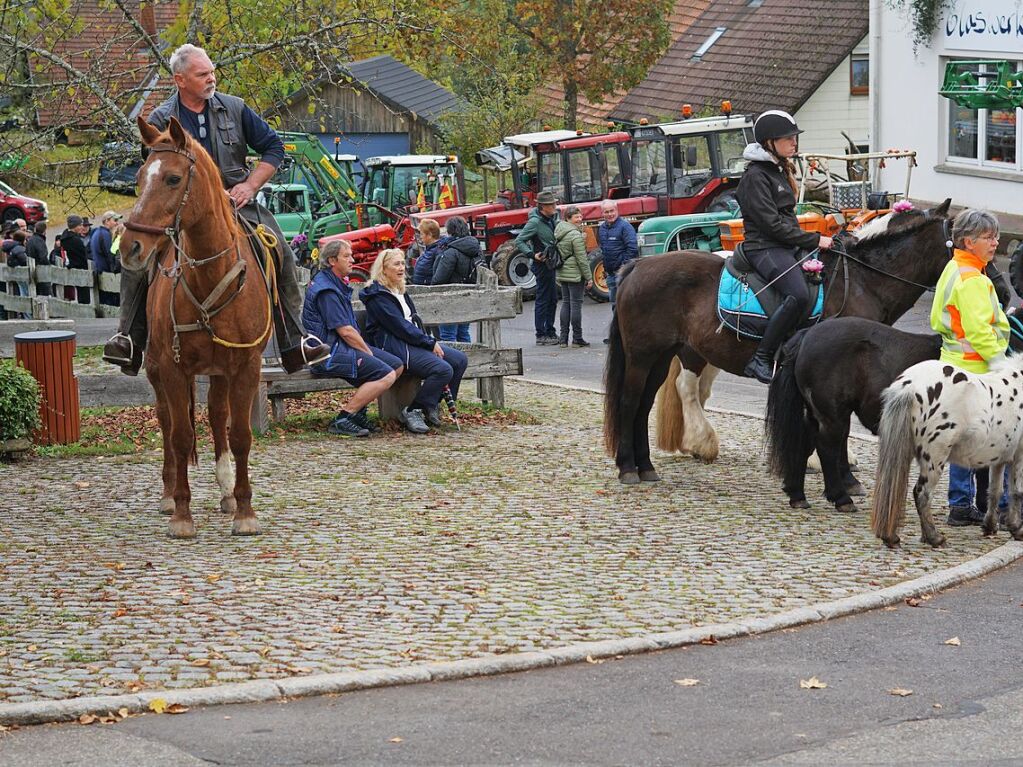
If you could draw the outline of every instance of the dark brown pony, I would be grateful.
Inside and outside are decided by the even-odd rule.
[[[208,411],[216,458],[216,475],[221,493],[221,510],[233,514],[232,534],[258,534],[259,526],[252,509],[248,465],[251,440],[250,411],[259,382],[261,359],[271,329],[270,291],[248,237],[244,235],[215,163],[197,142],[191,139],[174,117],[164,133],[140,119],[137,124],[150,154],[138,174],[138,195],[121,246],[126,268],[148,269],[150,276],[147,310],[149,334],[145,368],[155,393],[164,449],[162,512],[171,513],[169,535],[179,538],[195,537],[195,526],[190,512],[189,461],[196,462],[195,403],[195,375],[209,375]],[[228,445],[234,458],[235,472],[227,453]]]
[[[644,258],[627,265],[620,275],[605,371],[605,447],[617,462],[620,482],[631,484],[659,479],[650,459],[648,416],[660,387],[662,393],[658,425],[658,444],[667,449],[682,449],[682,437],[687,427],[676,389],[687,375],[689,391],[698,392],[700,374],[710,365],[740,375],[756,348],[756,342],[738,338],[734,332],[722,331],[716,311],[718,284],[724,261],[717,255],[700,251],[685,251]],[[945,230],[950,199],[933,210],[893,213],[868,225],[839,249],[822,252],[829,286],[824,308],[824,316],[860,316],[890,324],[911,308],[927,287],[935,284],[950,256]],[[704,417],[701,430],[713,443],[702,451],[694,448],[693,453],[713,461],[717,454],[717,437]],[[702,418],[702,402],[710,392],[708,386],[691,398]]]

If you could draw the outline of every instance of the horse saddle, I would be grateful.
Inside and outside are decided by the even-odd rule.
[[[767,281],[756,272],[743,250],[740,242],[730,257],[726,258],[719,282],[718,299],[718,315],[724,326],[747,338],[760,340],[769,318],[784,300],[785,295],[772,286],[767,286]],[[805,327],[816,323],[822,317],[824,298],[823,284],[809,283],[811,311],[801,322],[799,327]]]

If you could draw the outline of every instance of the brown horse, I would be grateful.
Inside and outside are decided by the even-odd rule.
[[[121,246],[125,268],[148,269],[150,276],[147,310],[149,333],[145,368],[155,393],[164,449],[162,512],[171,513],[169,535],[179,538],[195,537],[195,526],[190,512],[189,461],[196,462],[195,403],[195,375],[209,375],[208,411],[216,458],[216,476],[221,492],[221,510],[233,514],[232,534],[258,534],[259,526],[252,509],[248,465],[251,440],[250,412],[259,381],[262,353],[271,331],[271,286],[239,224],[231,201],[223,188],[220,172],[205,150],[172,118],[165,133],[138,119],[142,140],[151,152],[138,174],[138,199],[132,211]],[[232,472],[228,443],[236,466]]]
[[[682,449],[682,435],[694,425],[686,423],[675,386],[686,389],[702,422],[697,424],[706,445],[691,451],[710,461],[717,457],[717,437],[701,411],[710,386],[699,382],[700,375],[712,366],[740,375],[756,348],[756,342],[738,338],[734,332],[722,331],[716,311],[718,284],[724,261],[717,255],[700,251],[684,251],[645,258],[628,265],[620,275],[605,371],[605,447],[617,462],[620,482],[631,484],[659,479],[650,459],[648,416],[659,390],[658,445],[665,449]],[[935,284],[950,256],[945,229],[950,199],[933,210],[894,213],[874,221],[833,251],[821,252],[829,284],[824,307],[824,316],[860,316],[890,324],[911,308],[927,287]]]

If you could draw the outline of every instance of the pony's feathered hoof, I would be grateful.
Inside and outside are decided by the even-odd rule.
[[[660,482],[661,479],[655,469],[651,469],[639,471],[639,479],[643,482]]]
[[[632,471],[628,472],[620,472],[619,479],[620,483],[624,485],[638,485],[641,481],[638,472]]]
[[[189,519],[185,520],[176,520],[172,519],[169,523],[168,530],[169,535],[173,538],[180,539],[190,539],[196,537],[196,529],[193,520]]]
[[[232,496],[226,496],[221,498],[220,503],[220,510],[222,513],[234,515],[237,510],[237,500]]]
[[[836,511],[840,513],[858,513],[860,510],[855,503],[851,502],[846,503],[836,504]]]
[[[866,491],[862,484],[858,481],[853,484],[845,488],[848,495],[852,496],[861,497],[866,496]]]
[[[929,538],[925,535],[921,535],[921,542],[928,544],[933,548],[940,548],[946,544],[946,538],[943,534],[939,533],[933,538]]]
[[[804,498],[800,499],[790,499],[789,504],[790,508],[795,509],[807,509],[811,508],[811,504]]]
[[[169,515],[174,513],[175,507],[175,502],[172,496],[166,496],[161,499],[159,507],[159,510],[161,514]]]
[[[259,535],[261,531],[258,521],[254,517],[250,518],[234,519],[231,532],[232,535]]]
[[[1015,530],[1010,530],[1011,537],[1015,540],[1019,541],[1023,540],[1023,525]]]

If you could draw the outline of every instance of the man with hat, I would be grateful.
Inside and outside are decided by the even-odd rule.
[[[113,230],[122,218],[121,214],[109,209],[100,218],[100,226],[93,230],[90,236],[90,248],[94,271],[98,274],[115,272],[112,250]],[[100,290],[99,300],[101,304],[111,306],[118,306],[119,294],[111,291]]]
[[[61,244],[66,256],[68,269],[89,270],[90,266],[88,252],[83,238],[87,230],[82,217],[76,214],[72,214],[67,217],[67,227],[60,237]],[[91,304],[91,292],[89,287],[76,287],[77,300],[78,304]]]
[[[515,240],[518,250],[532,260],[531,270],[536,279],[536,296],[534,306],[534,324],[537,345],[558,345],[560,341],[554,327],[554,321],[557,309],[558,291],[554,269],[549,268],[544,257],[545,249],[555,244],[554,232],[560,217],[557,207],[558,200],[552,192],[545,190],[539,193],[536,198],[537,207],[529,213],[527,222]]]

